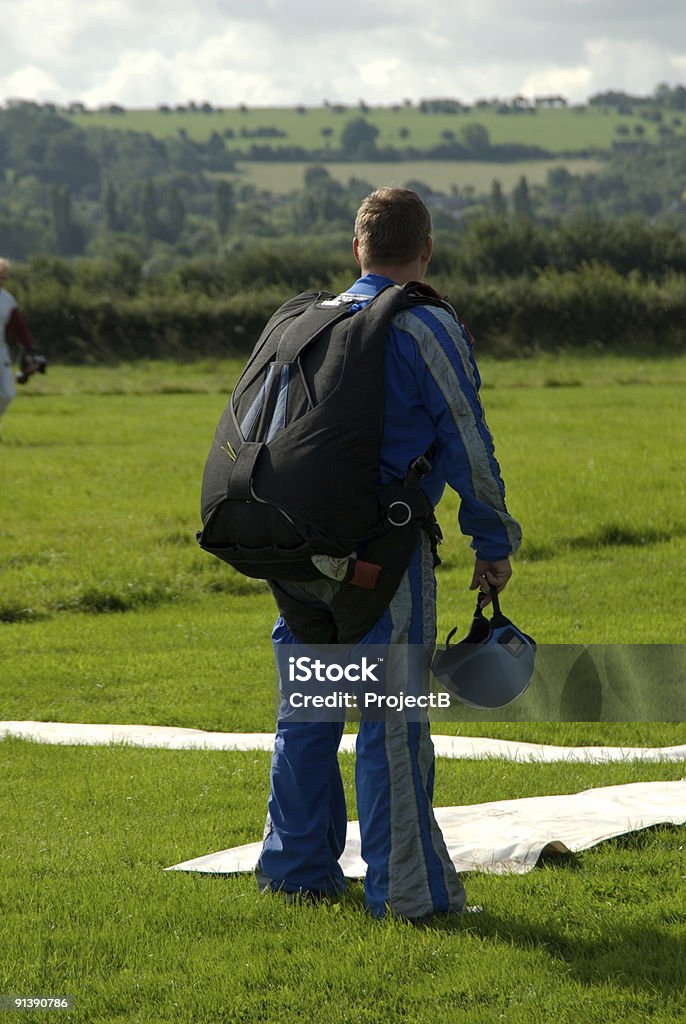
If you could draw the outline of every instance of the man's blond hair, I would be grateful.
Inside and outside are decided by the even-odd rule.
[[[358,211],[355,222],[355,233],[358,243],[358,254],[362,267],[368,267],[378,264],[402,265],[415,259],[423,252],[432,230],[431,216],[427,208],[415,191],[397,187],[383,187],[373,192],[364,199]]]
[[[8,273],[10,266],[10,262],[8,259],[0,257],[0,273]]]

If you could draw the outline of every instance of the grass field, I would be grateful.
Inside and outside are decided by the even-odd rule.
[[[53,748],[7,739],[0,743],[0,994],[73,995],[77,1009],[61,1020],[144,1024],[313,1021],[317,1024],[546,1023],[675,1022],[686,1020],[684,830],[664,827],[624,837],[525,876],[467,875],[468,901],[485,905],[484,914],[423,929],[366,918],[359,884],[340,905],[292,907],[257,893],[251,877],[214,878],[164,874],[163,866],[260,837],[264,817],[270,757],[262,753],[173,752],[124,748]],[[21,392],[6,418],[0,450],[0,719],[167,724],[209,729],[269,731],[274,725],[270,634],[272,600],[262,584],[241,579],[197,549],[194,540],[202,465],[237,364],[205,362],[186,366],[150,363],[104,368],[55,366]],[[684,643],[685,631],[677,584],[686,552],[683,394],[686,360],[566,356],[482,363],[484,401],[508,488],[509,505],[524,525],[525,541],[504,607],[543,643]],[[636,781],[681,778],[684,765],[518,765],[495,759],[487,762],[440,762],[436,804],[471,803]],[[460,724],[459,732],[571,744],[661,745],[686,742],[681,722]],[[440,632],[470,617],[469,548],[457,534],[455,499],[445,498],[440,517],[447,537],[439,577]],[[355,815],[352,757],[341,758],[351,817]]]
[[[501,115],[492,110],[472,110],[465,114],[422,114],[417,108],[373,108],[364,116],[379,129],[377,145],[428,147],[441,143],[441,132],[453,131],[459,139],[461,128],[478,123],[487,129],[492,144],[516,143],[539,146],[553,153],[591,149],[608,149],[616,137],[617,125],[626,125],[632,134],[637,124],[643,125],[646,140],[655,141],[659,138],[656,125],[633,115],[620,115],[613,110],[589,108],[582,112],[572,109],[546,109],[534,114]],[[306,109],[304,114],[293,108],[229,108],[208,113],[175,111],[165,114],[157,110],[128,110],[122,114],[112,114],[104,111],[69,115],[81,127],[98,126],[117,129],[149,132],[158,137],[173,135],[182,129],[193,139],[205,140],[214,132],[222,133],[229,128],[236,134],[227,143],[231,151],[244,152],[255,142],[274,145],[294,145],[312,149],[323,149],[325,145],[322,129],[332,128],[331,146],[337,146],[344,123],[360,115],[359,109],[352,105],[342,114],[323,107]],[[242,129],[252,132],[261,127],[275,127],[286,134],[281,138],[245,138],[240,135]],[[666,115],[665,123],[677,133],[684,133],[686,124],[672,124],[672,115]]]
[[[676,1024],[685,1015],[683,940],[683,829],[659,828],[620,839],[525,876],[465,875],[470,901],[485,906],[483,914],[421,930],[396,921],[374,922],[363,914],[361,887],[356,882],[343,903],[321,907],[286,907],[278,897],[260,897],[250,876],[219,878],[164,873],[162,868],[186,858],[255,839],[262,830],[270,758],[267,754],[145,751],[122,748],[49,748],[17,741],[0,743],[3,827],[0,992],[69,994],[76,999],[76,1012],[57,1019],[94,1022],[180,1022],[272,1024],[296,1020],[338,1024],[427,1024],[435,1022],[542,1024],[551,1020],[597,1024],[619,1021]],[[436,804],[467,803],[634,781],[678,778],[684,767],[517,765],[496,761],[484,763],[440,763]],[[351,816],[355,812],[352,756],[343,756],[342,767]]]
[[[523,175],[531,185],[544,184],[548,173],[552,169],[564,166],[571,174],[582,175],[599,171],[604,166],[600,160],[567,158],[563,160],[518,161],[509,163],[465,161],[414,160],[400,163],[370,162],[327,163],[323,165],[334,179],[346,185],[353,178],[361,179],[374,187],[391,184],[403,186],[412,181],[422,181],[436,191],[449,192],[454,187],[464,190],[471,187],[478,193],[488,192],[494,179],[499,180],[505,192],[510,192]],[[236,166],[236,174],[221,175],[238,182],[244,182],[274,194],[287,194],[302,187],[305,171],[311,164],[294,162],[273,162],[239,161]]]

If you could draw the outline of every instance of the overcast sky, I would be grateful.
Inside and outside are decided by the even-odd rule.
[[[577,102],[608,87],[646,95],[659,82],[686,83],[686,0],[429,0],[423,3],[412,0],[348,0],[339,4],[301,0],[17,0],[0,0],[3,52],[0,68],[0,102],[12,97],[64,103],[77,99],[92,107],[112,102],[131,107],[207,100],[216,105],[319,105],[323,101],[391,103],[445,95],[469,101],[482,97],[560,93]]]

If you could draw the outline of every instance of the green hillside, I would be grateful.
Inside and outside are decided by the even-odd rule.
[[[335,182],[345,185],[352,179],[359,179],[376,188],[388,184],[404,185],[420,181],[436,192],[450,192],[453,188],[474,190],[476,194],[487,194],[495,178],[509,194],[524,174],[530,185],[544,186],[550,171],[563,167],[571,175],[585,175],[601,171],[606,166],[602,160],[595,158],[557,158],[502,163],[473,160],[441,160],[421,159],[398,162],[367,161],[327,162],[321,163]],[[304,187],[307,169],[312,163],[293,161],[238,161],[234,172],[215,176],[228,179],[237,184],[248,183],[258,189],[277,195],[286,195]]]
[[[219,258],[241,246],[304,236],[347,238],[360,198],[373,187],[391,183],[415,188],[431,206],[435,225],[458,242],[471,221],[486,216],[551,224],[584,216],[657,218],[681,232],[686,211],[686,88],[673,90],[664,100],[609,94],[580,107],[565,107],[562,99],[549,99],[546,106],[533,107],[522,99],[463,107],[453,100],[432,100],[381,108],[353,107],[216,109],[209,104],[127,111],[115,105],[94,112],[75,102],[66,109],[14,100],[0,108],[0,233],[5,251],[21,262],[38,254],[109,259],[117,253],[145,265],[145,273],[168,269],[176,260]],[[632,254],[629,267],[639,265]]]
[[[492,145],[516,144],[541,147],[554,154],[610,148],[615,140],[637,138],[656,142],[665,130],[678,134],[686,134],[686,120],[677,112],[665,111],[661,123],[647,119],[645,111],[635,108],[631,114],[618,113],[618,108],[600,107],[582,107],[541,109],[534,112],[500,113],[494,109],[471,108],[466,113],[423,113],[416,107],[385,107],[361,109],[353,107],[284,108],[233,108],[200,110],[168,111],[139,109],[72,113],[68,115],[79,127],[99,126],[107,128],[147,132],[161,139],[183,131],[195,141],[205,141],[215,132],[223,137],[227,131],[234,133],[228,140],[231,150],[246,153],[255,142],[277,146],[297,146],[309,149],[338,148],[343,127],[353,118],[362,116],[378,129],[377,146],[412,147],[424,149],[446,141],[442,133],[451,132],[459,139],[464,128],[479,125],[487,130]],[[283,134],[255,135],[270,129]],[[329,128],[332,134],[321,134]]]

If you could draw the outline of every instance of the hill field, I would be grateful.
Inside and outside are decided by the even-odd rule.
[[[504,114],[492,109],[472,109],[463,113],[422,113],[417,107],[369,108],[364,113],[366,120],[378,129],[377,146],[387,146],[427,148],[444,142],[443,132],[453,132],[459,140],[463,128],[476,125],[485,127],[493,145],[516,143],[540,147],[554,153],[609,149],[616,138],[637,138],[638,131],[646,141],[658,141],[660,125],[637,114],[620,114],[613,108],[563,108]],[[228,140],[231,150],[245,153],[255,142],[281,146],[300,146],[311,150],[338,146],[342,129],[347,122],[364,114],[359,107],[345,108],[222,108],[204,113],[200,110],[170,111],[134,109],[113,113],[106,111],[69,114],[75,123],[84,128],[94,126],[150,133],[161,138],[175,135],[181,131],[197,141],[207,140],[213,132],[223,135],[228,131],[234,134]],[[686,122],[675,113],[667,112],[661,124],[676,134],[686,133]],[[283,135],[255,135],[272,128]],[[331,135],[321,134],[331,128]]]
[[[488,192],[494,179],[499,180],[504,191],[510,193],[522,176],[526,176],[530,185],[544,185],[550,170],[564,166],[570,174],[581,175],[593,173],[602,169],[604,165],[603,160],[590,158],[569,158],[554,160],[534,160],[503,163],[485,161],[417,160],[398,162],[370,161],[322,163],[335,181],[346,184],[353,178],[361,179],[374,187],[391,184],[404,186],[412,181],[421,181],[435,191],[448,192],[454,187],[461,189],[472,188],[477,195]],[[235,174],[221,175],[237,182],[250,184],[261,190],[277,195],[285,195],[303,187],[305,171],[311,164],[293,161],[238,161]]]

